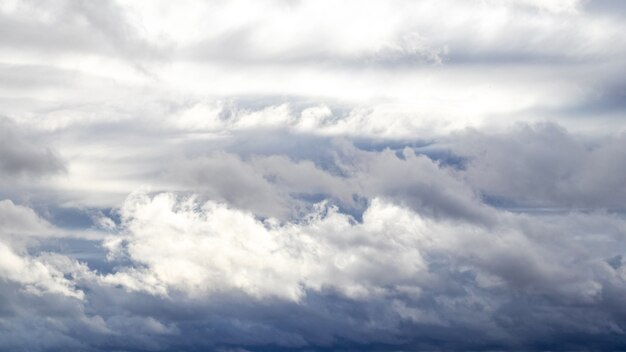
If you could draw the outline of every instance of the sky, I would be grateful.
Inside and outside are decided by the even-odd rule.
[[[618,0],[424,0],[412,1],[344,0],[170,1],[4,0],[0,2],[0,351],[250,351],[617,350],[626,349],[626,2]]]

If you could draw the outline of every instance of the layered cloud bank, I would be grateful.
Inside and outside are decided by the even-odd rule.
[[[255,218],[254,214],[213,201],[201,202],[195,197],[137,192],[128,197],[120,211],[120,228],[102,241],[110,261],[116,265],[108,272],[99,272],[67,255],[44,252],[29,255],[9,235],[30,233],[31,228],[17,228],[3,234],[2,251],[3,304],[5,331],[1,340],[10,349],[99,349],[198,350],[243,347],[251,349],[373,349],[377,350],[451,348],[499,349],[610,348],[621,345],[624,322],[623,298],[626,293],[626,266],[623,261],[625,218],[607,212],[530,215],[487,209],[488,224],[426,213],[379,198],[372,198],[359,221],[326,202],[316,204],[311,211],[294,221]],[[26,218],[34,216],[33,212],[7,202],[2,211]],[[34,333],[37,339],[25,338]]]
[[[530,350],[626,350],[626,124],[624,4],[611,0],[505,1],[243,1],[66,1],[6,1],[0,4],[0,202],[0,351],[301,351]]]

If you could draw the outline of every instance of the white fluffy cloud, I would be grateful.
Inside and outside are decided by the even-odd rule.
[[[375,324],[380,329],[400,332],[400,322],[447,329],[453,326],[479,326],[490,334],[489,341],[507,344],[521,342],[524,334],[540,339],[540,328],[525,325],[539,322],[536,316],[519,316],[524,326],[510,326],[503,315],[509,309],[539,309],[544,298],[554,302],[548,306],[552,327],[563,329],[568,323],[566,317],[575,314],[575,306],[595,307],[594,316],[569,328],[585,333],[599,322],[604,327],[622,325],[621,318],[601,306],[617,304],[615,294],[626,291],[626,279],[620,255],[626,248],[621,237],[626,224],[622,218],[602,213],[539,217],[498,212],[492,224],[486,225],[432,218],[379,199],[373,199],[360,222],[326,204],[319,204],[313,212],[298,222],[282,222],[272,219],[260,220],[250,213],[213,202],[199,203],[192,197],[179,197],[166,193],[151,195],[141,192],[129,197],[121,210],[125,233],[110,237],[107,243],[112,255],[136,263],[100,279],[106,284],[118,285],[129,291],[145,292],[165,300],[173,298],[200,302],[231,297],[221,304],[237,301],[239,293],[254,303],[250,309],[255,310],[266,301],[279,306],[295,304],[305,306],[314,305],[316,295],[334,292],[366,310],[382,305],[387,311],[387,320]],[[371,311],[363,319],[374,318]],[[291,342],[296,346],[306,346],[301,342]],[[350,339],[350,335],[338,335]]]
[[[425,272],[424,262],[417,248],[419,242],[425,241],[418,233],[409,234],[408,227],[425,227],[420,218],[413,218],[399,210],[376,200],[363,216],[365,221],[359,225],[350,216],[338,213],[336,209],[323,204],[318,204],[316,211],[297,224],[280,224],[276,219],[258,220],[251,214],[212,201],[199,206],[193,199],[178,201],[170,194],[161,194],[151,198],[144,194],[137,194],[129,198],[122,209],[123,220],[127,222],[128,234],[124,238],[112,237],[108,243],[121,245],[112,248],[126,251],[129,258],[146,266],[148,270],[124,272],[106,278],[113,282],[122,282],[138,274],[151,276],[135,279],[143,283],[154,282],[156,287],[187,292],[193,295],[214,291],[240,290],[255,297],[274,296],[299,301],[307,289],[336,288],[350,296],[369,295],[391,283],[416,279]],[[134,283],[130,283],[131,289],[138,286]],[[393,228],[389,227],[392,222],[397,222]]]
[[[57,230],[50,224],[38,216],[32,209],[14,204],[9,200],[2,200],[0,204],[0,280],[9,280],[21,284],[26,292],[33,294],[40,294],[50,292],[83,299],[83,292],[76,290],[73,283],[65,277],[62,267],[68,265],[63,256],[50,255],[32,256],[28,254],[27,248],[36,238],[52,234]]]
[[[253,214],[210,201],[200,205],[195,198],[178,198],[172,194],[164,193],[153,196],[140,192],[129,197],[122,209],[122,220],[126,228],[124,235],[111,236],[106,242],[114,257],[124,256],[146,267],[144,271],[122,271],[106,278],[112,282],[134,279],[141,283],[130,283],[129,288],[136,289],[149,282],[143,289],[164,294],[169,290],[179,290],[194,295],[233,290],[240,290],[258,298],[269,295],[300,301],[307,289],[334,288],[349,296],[374,295],[399,287],[416,293],[436,279],[428,264],[444,259],[449,265],[467,266],[467,270],[476,270],[485,287],[509,285],[559,292],[597,299],[601,285],[585,274],[574,274],[567,269],[568,259],[560,257],[578,251],[578,243],[585,244],[589,239],[581,229],[570,235],[562,230],[564,223],[502,212],[495,212],[492,224],[482,225],[426,217],[417,212],[374,198],[359,222],[325,203],[316,204],[315,210],[297,223],[282,223],[275,219],[258,220]],[[572,218],[584,227],[594,227],[601,218],[623,228],[623,220],[600,214],[592,216],[573,214]],[[583,262],[578,265],[607,269],[607,263],[595,262],[608,247],[591,248],[599,252],[578,257]],[[619,230],[608,230],[606,240],[619,241]],[[549,288],[548,284],[562,281],[566,286]],[[553,232],[554,238],[547,240],[545,232]],[[593,262],[585,262],[584,257],[589,257]],[[568,286],[580,286],[580,291]]]

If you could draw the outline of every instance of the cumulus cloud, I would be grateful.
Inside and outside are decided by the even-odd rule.
[[[556,125],[550,124],[518,126],[506,132],[487,135],[478,131],[473,131],[456,136],[451,143],[453,151],[463,157],[467,158],[466,167],[461,173],[471,185],[486,195],[514,206],[534,208],[538,207],[576,209],[623,209],[624,190],[625,140],[624,134],[604,138],[600,141],[573,134]]]
[[[377,199],[371,201],[361,223],[325,204],[319,204],[313,212],[299,222],[280,222],[271,219],[261,220],[246,212],[215,202],[199,203],[194,199],[165,193],[152,196],[140,192],[129,197],[121,211],[126,230],[123,236],[112,236],[108,241],[111,252],[139,264],[139,268],[128,267],[101,278],[105,283],[119,285],[131,292],[145,292],[165,300],[175,298],[195,305],[217,300],[223,305],[246,303],[252,313],[269,304],[277,309],[276,320],[291,321],[284,315],[293,310],[323,309],[311,320],[324,322],[331,306],[352,311],[350,321],[361,322],[358,326],[349,325],[353,331],[345,330],[344,319],[327,323],[336,324],[335,336],[331,338],[313,322],[315,331],[287,329],[298,334],[290,338],[277,331],[264,338],[249,336],[245,339],[238,335],[277,327],[257,324],[254,313],[246,314],[232,337],[239,344],[256,346],[274,344],[294,347],[323,346],[339,338],[358,346],[366,333],[390,346],[428,346],[414,330],[404,330],[403,325],[442,332],[447,340],[454,331],[481,329],[482,349],[490,345],[528,347],[527,342],[554,344],[560,337],[541,328],[542,324],[562,333],[609,334],[624,325],[623,317],[611,308],[625,288],[621,262],[614,254],[623,250],[622,235],[625,220],[608,214],[574,214],[543,218],[499,212],[494,220],[496,225],[486,226],[427,217],[403,207]],[[220,319],[228,320],[242,313],[225,308],[219,311]],[[450,346],[463,346],[470,342],[457,336]],[[602,244],[594,233],[599,230],[604,232]],[[573,316],[583,319],[572,323]],[[212,341],[230,341],[226,337]]]
[[[53,2],[0,1],[0,222],[0,351],[77,351],[456,350],[622,350],[626,348],[626,260],[624,96],[624,6],[613,0],[532,0],[308,1],[101,1],[64,0]]]
[[[2,200],[0,203],[0,224],[2,224],[3,232],[5,234],[13,233],[38,235],[36,234],[49,231],[53,228],[48,222],[42,219],[31,209],[27,207],[14,204],[11,200]]]
[[[455,172],[441,167],[437,162],[423,155],[417,155],[412,149],[373,151],[360,150],[345,140],[330,141],[326,152],[320,150],[319,155],[328,154],[315,162],[309,159],[299,160],[297,155],[263,155],[255,154],[241,157],[233,153],[213,153],[205,156],[189,158],[172,164],[164,174],[165,179],[171,184],[170,188],[180,187],[181,191],[200,193],[205,198],[224,201],[237,207],[247,209],[258,215],[282,218],[301,215],[312,199],[323,197],[347,209],[362,210],[361,200],[379,197],[388,198],[435,217],[466,219],[483,223],[490,223],[490,210],[481,203],[478,192],[467,186]]]
[[[0,278],[21,284],[24,290],[29,293],[38,294],[49,292],[79,298],[83,298],[83,293],[74,289],[74,284],[64,276],[64,271],[54,264],[59,260],[63,260],[63,256],[48,255],[34,256],[28,255],[27,248],[38,237],[44,237],[55,231],[54,227],[46,221],[42,219],[31,209],[27,207],[16,205],[9,200],[2,200],[0,204]]]
[[[47,306],[53,298],[60,301],[55,325],[38,325],[35,332],[49,335],[39,340],[42,345],[28,344],[16,338],[6,339],[8,347],[38,349],[53,346],[77,346],[97,348],[176,349],[204,348],[215,349],[241,346],[253,350],[270,346],[293,348],[329,348],[338,344],[348,349],[375,343],[382,349],[419,349],[440,346],[486,348],[540,348],[560,343],[561,333],[586,336],[585,346],[601,347],[624,327],[624,314],[618,308],[625,288],[623,232],[626,225],[622,216],[602,212],[539,216],[489,210],[490,224],[448,215],[434,216],[427,207],[407,207],[403,197],[372,198],[359,221],[326,202],[316,205],[308,215],[290,221],[260,217],[224,203],[168,193],[149,194],[141,191],[129,196],[120,210],[120,233],[110,235],[104,244],[117,267],[110,273],[100,274],[64,256],[49,254],[32,256],[24,252],[7,251],[3,266],[7,292],[20,288],[23,293],[11,299],[41,300],[27,313],[22,311],[12,327],[14,336],[20,336],[30,323],[53,315]],[[33,211],[4,201],[7,212],[37,219]],[[406,160],[420,163],[419,158],[406,153]],[[467,340],[470,332],[480,340]],[[407,162],[391,154],[395,162]],[[18,228],[35,230],[30,224]],[[294,321],[294,314],[307,319]]]

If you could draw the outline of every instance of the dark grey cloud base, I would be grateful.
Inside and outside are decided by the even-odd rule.
[[[97,1],[67,0],[48,2],[30,1],[0,2],[0,351],[217,351],[626,350],[626,201],[625,8],[620,1],[589,0],[349,1]]]

